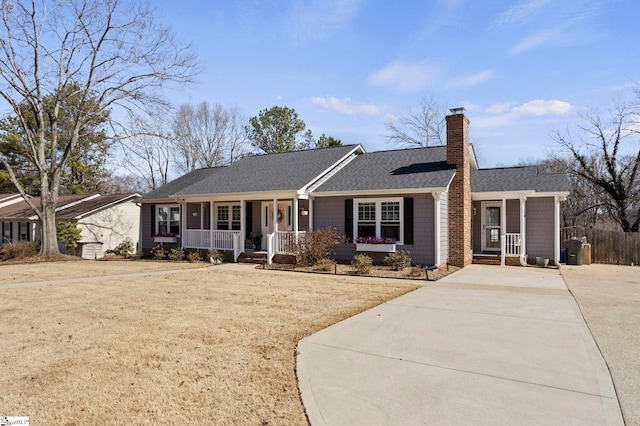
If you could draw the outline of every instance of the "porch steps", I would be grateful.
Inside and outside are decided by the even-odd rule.
[[[237,263],[249,263],[262,264],[266,262],[267,256],[267,251],[245,251],[238,256]]]
[[[499,266],[501,263],[501,258],[499,255],[487,254],[473,254],[473,258],[472,263],[475,264],[490,265],[494,265]]]

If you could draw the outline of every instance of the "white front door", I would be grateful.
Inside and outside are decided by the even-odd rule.
[[[482,251],[500,251],[501,219],[501,202],[483,202],[481,207],[482,211]]]
[[[292,231],[292,205],[291,201],[278,202],[277,213],[277,222],[278,220],[277,229],[279,231]],[[263,247],[266,246],[265,242],[266,235],[274,232],[274,219],[273,202],[262,202],[261,215],[261,227],[263,238]]]

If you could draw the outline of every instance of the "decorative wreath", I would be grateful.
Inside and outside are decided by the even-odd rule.
[[[277,221],[280,222],[282,221],[282,217],[283,217],[282,211],[278,209],[277,214]]]

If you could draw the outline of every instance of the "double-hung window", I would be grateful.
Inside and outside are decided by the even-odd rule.
[[[180,206],[158,206],[157,209],[156,232],[158,236],[178,236],[180,233]]]
[[[354,200],[354,204],[356,223],[356,239],[368,238],[385,239],[391,239],[401,244],[403,232],[403,224],[401,219],[403,216],[403,207],[402,198],[391,198],[387,199],[358,199]]]
[[[18,233],[19,238],[18,239],[22,241],[29,241],[30,239],[30,227],[28,222],[19,222],[19,235]]]
[[[11,242],[12,240],[12,222],[2,222],[2,234],[0,240],[0,245]]]
[[[238,204],[216,204],[216,221],[218,230],[240,230],[241,226],[241,206]]]

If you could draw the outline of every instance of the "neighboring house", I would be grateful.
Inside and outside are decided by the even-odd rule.
[[[447,146],[442,146],[366,153],[360,144],[265,155],[248,156],[229,166],[195,170],[141,197],[141,247],[148,250],[159,243],[191,249],[213,248],[232,252],[236,260],[242,252],[253,250],[255,235],[258,248],[266,250],[268,262],[277,254],[287,252],[288,244],[302,232],[330,227],[347,236],[348,242],[336,248],[334,257],[340,261],[350,261],[357,252],[366,252],[379,262],[387,253],[399,250],[409,251],[414,264],[441,266],[447,264],[463,267],[471,263],[474,254],[501,255],[504,262],[515,264],[526,262],[526,258],[543,257],[558,262],[560,254],[559,229],[559,204],[568,194],[568,179],[564,174],[542,174],[534,167],[479,169],[473,148],[469,143],[469,121],[459,109],[447,117]]]
[[[134,193],[132,194],[123,194],[103,195],[97,194],[63,195],[59,197],[58,206],[56,210],[56,220],[60,222],[65,221],[76,221],[82,232],[81,243],[101,243],[103,251],[112,249],[128,238],[136,245],[139,238],[140,208],[135,202],[141,195]],[[38,218],[26,201],[18,194],[0,195],[0,221],[2,228],[2,244],[18,240],[37,241],[41,239]],[[39,206],[40,202],[38,197],[32,197],[31,201]]]

